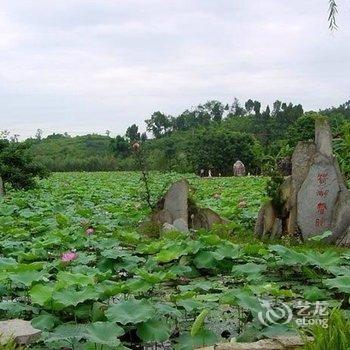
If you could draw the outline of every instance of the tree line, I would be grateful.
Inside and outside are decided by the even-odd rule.
[[[314,131],[314,119],[320,115],[326,116],[330,121],[335,139],[334,148],[343,171],[346,175],[350,176],[350,101],[338,106],[315,112],[304,112],[302,105],[275,101],[274,105],[263,108],[259,101],[249,99],[243,104],[235,98],[231,104],[225,104],[216,100],[209,101],[174,116],[158,111],[154,112],[145,122],[147,133],[141,133],[138,125],[134,124],[127,128],[124,135],[112,138],[108,130],[105,135],[89,135],[72,137],[68,134],[53,134],[43,138],[43,131],[39,129],[35,137],[19,143],[17,135],[11,136],[7,133],[0,134],[0,174],[4,182],[16,188],[30,188],[35,184],[34,177],[44,176],[50,171],[95,171],[140,170],[132,151],[132,145],[136,142],[140,145],[148,170],[187,172],[199,173],[200,169],[211,170],[213,175],[231,175],[234,162],[239,159],[243,162],[250,173],[269,175],[280,161],[291,155],[294,147],[298,141],[313,139]]]
[[[225,104],[216,100],[206,102],[191,109],[186,110],[177,116],[173,116],[159,111],[154,112],[145,122],[147,130],[152,136],[149,140],[146,134],[139,132],[139,127],[135,124],[131,125],[126,131],[124,136],[117,136],[112,142],[113,151],[117,158],[121,169],[135,170],[130,144],[140,141],[147,156],[150,169],[167,171],[192,172],[199,172],[199,169],[211,169],[214,174],[232,175],[232,164],[239,159],[247,166],[249,172],[253,174],[266,174],[272,171],[278,161],[290,155],[297,142],[303,140],[313,139],[314,127],[314,119],[320,115],[328,116],[335,135],[338,139],[346,140],[346,127],[350,120],[350,101],[339,106],[316,112],[304,112],[302,105],[275,101],[271,107],[267,105],[264,109],[259,101],[250,99],[242,104],[235,98],[232,104]],[[343,151],[343,157],[347,158]],[[342,146],[335,149],[345,148]]]

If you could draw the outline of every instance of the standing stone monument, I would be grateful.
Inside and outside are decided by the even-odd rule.
[[[197,207],[189,198],[189,185],[187,180],[181,180],[172,184],[164,197],[159,200],[156,210],[152,214],[150,218],[145,222],[141,226],[142,231],[147,232],[148,226],[151,223],[150,227],[158,226],[163,231],[170,231],[175,230],[183,232],[189,232],[189,229],[211,229],[214,224],[219,224],[226,223],[226,220],[222,218],[216,213],[210,209]]]
[[[321,162],[323,163],[315,163],[310,169],[309,173],[300,190],[297,197],[297,222],[302,234],[304,238],[321,233],[332,228],[332,221],[335,207],[339,192],[339,186],[335,169],[333,165]]]
[[[329,231],[333,232],[327,241],[341,245],[350,245],[350,194],[340,170],[332,148],[332,137],[330,127],[325,119],[317,119],[315,123],[315,142],[299,142],[294,151],[292,159],[292,175],[286,178],[279,191],[283,206],[278,208],[270,201],[263,206],[259,212],[255,230],[256,234],[261,237],[268,236],[277,237],[283,234],[292,235],[298,234],[304,239]]]
[[[189,189],[189,185],[187,181],[181,180],[182,181],[175,182],[170,188],[166,194],[164,198],[164,205],[162,210],[168,213],[171,218],[173,224],[180,221],[183,226],[184,230],[188,229],[188,207],[187,205]]]
[[[234,163],[233,168],[234,177],[235,176],[245,176],[246,172],[246,170],[244,164],[239,160],[238,160]]]

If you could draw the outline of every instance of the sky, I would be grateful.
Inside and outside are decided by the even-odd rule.
[[[127,127],[135,123],[145,130],[144,121],[156,110],[173,115],[211,99],[232,103],[235,96],[243,102],[250,98],[261,101],[264,105],[271,104],[277,99],[288,102],[301,103],[306,110],[316,110],[341,104],[350,99],[350,0],[339,0],[338,30],[332,33],[328,28],[327,20],[328,0],[88,0],[0,0],[0,130],[8,130],[22,138],[33,136],[38,128],[44,130],[44,135],[67,132],[72,135],[111,131],[112,135],[124,134]]]

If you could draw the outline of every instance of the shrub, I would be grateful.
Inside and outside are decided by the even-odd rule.
[[[46,176],[48,172],[43,166],[35,162],[28,150],[28,146],[24,143],[12,142],[5,140],[0,140],[0,174],[5,184],[9,184],[16,189],[29,189],[34,187],[36,183],[35,180],[36,176],[42,177]]]

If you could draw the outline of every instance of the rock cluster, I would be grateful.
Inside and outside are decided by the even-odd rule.
[[[189,185],[187,180],[181,180],[172,184],[171,186],[165,195],[158,203],[157,208],[151,216],[149,221],[160,227],[164,231],[170,231],[175,230],[183,232],[189,232],[189,229],[211,229],[214,224],[221,224],[226,222],[226,220],[222,218],[212,210],[208,208],[199,208],[189,200]]]
[[[264,204],[259,212],[255,230],[256,234],[261,237],[277,237],[284,234],[291,235],[300,234],[303,239],[329,231],[333,232],[328,238],[329,242],[344,245],[350,245],[350,194],[340,170],[332,148],[332,137],[330,128],[326,119],[318,119],[315,123],[315,142],[299,142],[294,151],[292,158],[292,174],[285,179],[279,190],[282,204],[279,208],[271,201]]]

